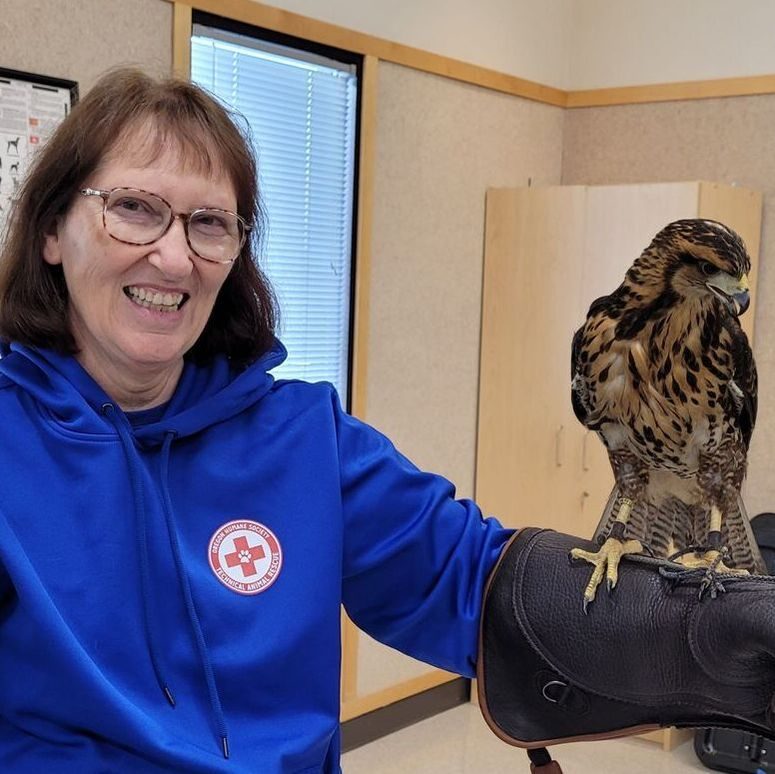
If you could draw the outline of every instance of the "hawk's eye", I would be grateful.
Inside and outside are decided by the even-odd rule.
[[[710,276],[718,272],[718,268],[711,263],[707,261],[699,261],[699,268],[702,274],[706,276]]]

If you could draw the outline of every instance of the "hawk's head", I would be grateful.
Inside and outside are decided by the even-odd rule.
[[[686,219],[670,223],[658,233],[627,274],[627,278],[635,284],[651,286],[652,290],[658,286],[662,291],[670,289],[683,298],[717,298],[732,315],[738,316],[748,308],[750,301],[748,277],[750,259],[741,237],[728,227],[716,221],[703,219]]]

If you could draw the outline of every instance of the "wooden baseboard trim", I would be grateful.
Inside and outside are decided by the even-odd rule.
[[[359,696],[355,695],[349,697],[343,694],[340,717],[340,721],[344,722],[359,716],[394,703],[400,700],[422,692],[458,678],[458,675],[441,669],[436,669],[374,692]]]
[[[664,751],[669,752],[679,745],[691,739],[694,735],[695,729],[668,727],[640,735],[640,738],[652,742],[658,743]]]
[[[470,679],[458,678],[342,723],[342,748],[344,752],[351,750],[437,714],[469,701]]]

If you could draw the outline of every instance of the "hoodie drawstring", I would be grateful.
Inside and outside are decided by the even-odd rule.
[[[150,577],[145,510],[142,485],[138,462],[132,439],[128,430],[117,415],[113,404],[105,403],[102,407],[102,413],[107,416],[118,432],[128,465],[135,509],[136,527],[136,535],[140,569],[141,590],[144,626],[150,659],[158,684],[171,706],[175,707],[175,700],[160,667],[159,649],[152,625],[150,611]]]
[[[188,578],[182,560],[177,532],[173,515],[173,509],[168,486],[168,465],[171,444],[175,437],[174,431],[168,431],[165,436],[161,457],[161,475],[164,512],[175,565],[183,595],[188,616],[193,632],[206,681],[211,705],[215,718],[224,756],[229,759],[228,738],[225,719],[209,654],[193,598]]]
[[[147,537],[147,527],[139,458],[131,432],[118,415],[113,404],[107,403],[102,406],[102,413],[107,416],[118,432],[128,465],[134,500],[137,529],[144,625],[149,655],[158,684],[171,706],[175,707],[175,700],[161,669],[157,637],[154,633],[150,610],[151,584]],[[183,565],[168,484],[168,464],[171,444],[176,435],[173,430],[165,434],[161,455],[161,486],[164,508],[164,514],[176,572],[183,595],[187,614],[203,669],[210,702],[224,758],[229,758],[228,737],[224,715],[211,662],[191,591],[190,584]]]

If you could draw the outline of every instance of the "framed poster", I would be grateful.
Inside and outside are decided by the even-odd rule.
[[[78,98],[78,82],[0,68],[0,239],[2,238],[12,201],[35,151],[48,137],[69,112]]]

